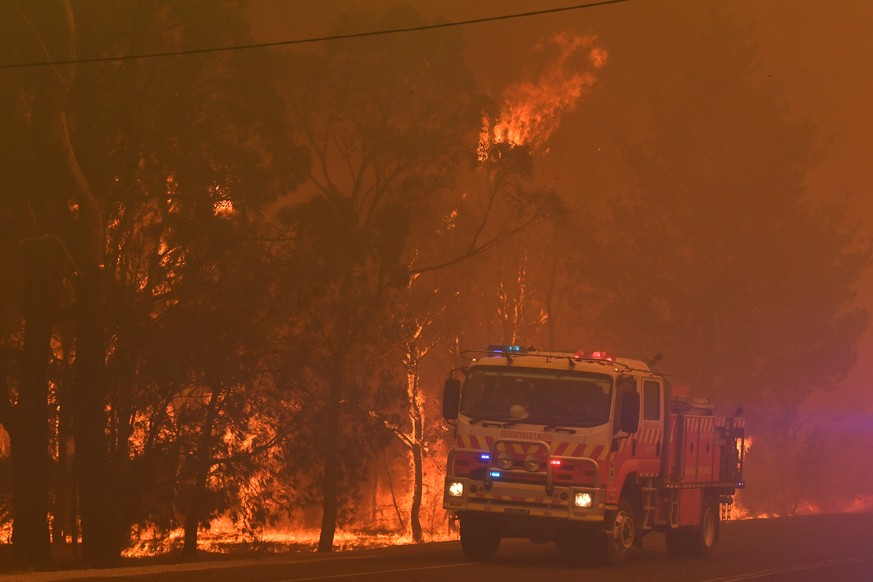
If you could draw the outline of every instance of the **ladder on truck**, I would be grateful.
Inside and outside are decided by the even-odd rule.
[[[644,531],[653,529],[654,524],[657,494],[658,489],[655,486],[655,482],[654,478],[642,478],[640,485],[642,496],[642,505],[643,513],[641,521],[641,527]]]

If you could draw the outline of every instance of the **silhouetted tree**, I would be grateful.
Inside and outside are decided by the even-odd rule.
[[[293,60],[288,96],[314,162],[305,200],[289,207],[283,217],[291,229],[292,252],[299,258],[292,273],[310,287],[294,294],[304,316],[302,326],[311,358],[305,363],[324,388],[318,400],[324,421],[316,428],[321,448],[323,515],[319,551],[331,550],[339,512],[342,475],[341,401],[354,396],[349,389],[357,383],[350,373],[352,366],[367,375],[365,362],[375,361],[371,339],[389,330],[390,304],[394,293],[406,286],[409,277],[404,258],[406,243],[419,218],[431,211],[438,196],[449,186],[465,144],[477,127],[471,82],[464,72],[458,36],[451,34],[383,37],[366,43],[335,43]],[[362,26],[377,28],[421,22],[421,18],[405,10],[397,10],[382,18],[361,17],[345,21],[343,30]]]
[[[406,421],[392,428],[399,441],[409,452],[412,458],[413,490],[409,510],[409,522],[413,540],[418,543],[424,541],[424,534],[421,522],[421,513],[425,487],[424,470],[425,458],[432,454],[433,446],[439,441],[433,425],[434,419],[427,414],[428,404],[437,394],[422,384],[422,373],[423,361],[431,351],[452,335],[447,327],[460,324],[457,315],[457,284],[452,281],[439,285],[433,275],[417,275],[410,282],[404,294],[395,309],[394,317],[399,325],[404,349],[403,363],[405,370]]]
[[[400,326],[403,343],[403,362],[406,379],[406,412],[408,427],[395,432],[412,457],[413,491],[410,509],[410,525],[413,538],[416,542],[424,541],[420,515],[424,493],[424,460],[439,440],[433,417],[425,413],[428,402],[439,395],[431,389],[429,395],[422,385],[422,361],[438,344],[481,322],[473,313],[460,313],[460,305],[477,306],[473,311],[494,315],[490,308],[508,297],[501,295],[507,279],[494,275],[490,266],[504,256],[518,270],[508,283],[516,289],[520,279],[524,283],[524,240],[532,235],[538,225],[558,213],[561,205],[554,191],[536,186],[533,174],[533,161],[529,148],[512,144],[480,141],[478,152],[469,151],[470,171],[461,174],[458,188],[463,194],[447,200],[445,207],[435,207],[428,217],[418,221],[419,226],[408,242],[408,270],[413,275],[405,293],[397,297],[393,311]],[[516,329],[522,325],[521,309],[516,309]],[[480,292],[483,288],[493,292],[492,298],[483,299]]]
[[[564,205],[554,190],[540,186],[536,180],[533,156],[529,147],[502,142],[491,142],[485,150],[480,146],[480,153],[488,154],[478,159],[464,183],[464,193],[446,215],[440,217],[443,221],[416,249],[416,262],[409,268],[413,273],[436,274],[442,279],[452,280],[458,291],[457,303],[462,315],[453,335],[466,336],[466,348],[498,342],[528,341],[541,319],[538,313],[528,320],[528,257],[550,221],[558,220],[565,211]]]
[[[868,314],[855,305],[854,285],[869,256],[864,245],[855,240],[855,227],[846,221],[844,204],[830,193],[806,192],[805,172],[817,162],[822,147],[809,123],[792,119],[774,88],[755,74],[755,48],[746,29],[722,14],[712,13],[707,28],[697,32],[696,51],[685,54],[670,94],[653,97],[649,137],[644,142],[625,146],[626,159],[639,187],[625,204],[616,204],[610,235],[612,244],[605,253],[588,255],[587,272],[609,295],[597,330],[624,350],[645,354],[665,353],[664,368],[690,382],[698,394],[713,397],[728,410],[743,401],[751,419],[749,431],[759,451],[792,428],[795,408],[812,390],[829,387],[846,374],[855,359],[855,346],[868,321]]]
[[[13,458],[15,522],[14,543],[17,563],[24,567],[46,567],[49,561],[48,510],[49,469],[48,432],[48,368],[52,329],[59,306],[59,294],[63,274],[82,270],[64,263],[82,263],[71,258],[72,250],[63,238],[68,227],[83,228],[94,218],[90,210],[91,193],[73,153],[65,107],[75,68],[69,65],[46,67],[38,71],[4,74],[2,81],[11,98],[4,109],[4,126],[12,131],[4,136],[9,157],[3,164],[7,187],[13,189],[5,207],[21,226],[9,230],[9,235],[18,237],[24,281],[24,332],[21,345],[18,406],[10,413],[9,424]],[[4,53],[25,60],[53,60],[54,55],[71,56],[70,35],[74,25],[67,5],[24,7],[13,4],[3,6]],[[76,204],[82,218],[74,224],[64,224],[68,204]],[[86,252],[95,251],[94,247],[85,244]],[[78,282],[88,279],[83,272]]]
[[[155,386],[138,378],[149,347],[142,342],[166,308],[178,301],[179,291],[198,270],[211,270],[227,252],[226,230],[216,226],[237,220],[242,224],[299,178],[305,159],[289,142],[281,104],[271,83],[270,59],[263,53],[215,53],[187,58],[134,60],[82,65],[52,65],[4,72],[3,83],[9,89],[13,132],[4,136],[5,150],[15,150],[20,163],[22,203],[15,207],[19,220],[31,230],[19,239],[57,242],[50,258],[27,266],[31,273],[66,273],[74,291],[73,378],[69,399],[75,422],[75,451],[86,563],[99,566],[116,561],[127,525],[122,518],[120,491],[125,486],[133,428],[145,399],[139,397]],[[4,4],[3,32],[8,54],[21,61],[73,61],[81,57],[142,53],[246,41],[247,29],[240,2],[139,3],[97,7],[60,0],[56,3]],[[46,302],[29,322],[43,330],[53,311]],[[57,281],[49,281],[33,298],[46,297]],[[48,353],[44,331],[41,347],[34,342],[32,353]],[[33,431],[45,431],[45,411]],[[167,396],[161,389],[150,403]],[[184,351],[191,347],[177,342],[176,349]]]

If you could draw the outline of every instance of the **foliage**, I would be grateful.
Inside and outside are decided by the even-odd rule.
[[[854,360],[854,345],[867,323],[867,314],[855,306],[853,287],[869,255],[855,242],[855,229],[844,224],[840,202],[815,206],[804,190],[804,171],[818,159],[816,135],[808,123],[792,120],[773,89],[752,77],[754,49],[745,33],[732,27],[730,21],[720,19],[698,44],[708,50],[690,56],[681,72],[681,81],[673,94],[654,99],[650,136],[645,142],[624,147],[627,161],[639,188],[629,201],[615,205],[614,233],[608,248],[609,264],[589,260],[586,271],[609,292],[610,301],[599,320],[599,331],[615,343],[623,340],[627,350],[650,355],[660,351],[666,355],[665,365],[705,394],[730,407],[740,401],[755,401],[753,426],[773,425],[780,416],[790,423],[792,405],[816,389],[829,386],[844,376]]]
[[[868,315],[854,306],[853,286],[869,255],[838,203],[816,206],[804,190],[804,172],[821,154],[813,127],[790,118],[778,95],[752,77],[754,49],[744,32],[719,21],[689,59],[672,94],[654,98],[649,138],[623,147],[638,187],[628,199],[615,201],[608,217],[591,217],[586,200],[564,200],[536,179],[537,153],[522,145],[479,142],[482,116],[495,107],[475,91],[457,31],[338,41],[282,57],[260,50],[0,71],[0,266],[13,275],[49,268],[59,289],[58,309],[20,309],[26,278],[12,275],[0,281],[0,340],[4,377],[0,424],[19,419],[25,322],[48,317],[45,417],[30,427],[41,435],[51,425],[49,448],[57,460],[54,517],[65,511],[58,500],[69,499],[61,456],[70,428],[70,399],[82,385],[72,382],[86,332],[96,330],[100,340],[94,384],[107,383],[96,404],[108,460],[106,511],[119,513],[119,537],[153,528],[160,537],[181,526],[195,547],[197,530],[224,516],[253,540],[280,519],[299,524],[314,510],[323,509],[321,549],[331,549],[334,528],[357,521],[373,460],[398,437],[410,459],[412,507],[396,511],[421,539],[420,511],[433,531],[441,489],[438,461],[446,429],[438,420],[440,383],[459,350],[503,339],[551,348],[576,347],[581,339],[649,355],[661,350],[670,371],[725,406],[746,403],[756,444],[749,456],[751,482],[766,486],[760,460],[784,467],[781,477],[749,504],[785,501],[789,513],[811,496],[809,459],[829,455],[837,447],[820,433],[799,430],[794,405],[812,390],[831,385],[847,372]],[[72,1],[80,57],[188,49],[247,41],[241,1],[105,3]],[[54,144],[34,121],[61,72],[70,92],[60,107],[75,159],[102,223],[98,318],[81,318],[84,272],[86,207],[47,156]],[[50,4],[3,5],[0,48],[13,59],[40,60],[43,48],[61,54],[63,20]],[[403,27],[425,23],[413,10],[400,7],[382,16],[351,14],[337,31]],[[21,244],[36,241],[57,246],[48,260],[27,262]]]
[[[660,352],[665,355],[663,367],[682,383],[691,383],[695,394],[713,398],[725,414],[741,403],[748,413],[748,432],[755,437],[749,476],[766,467],[797,465],[802,454],[784,456],[785,449],[818,453],[815,434],[791,447],[798,432],[796,408],[813,390],[829,389],[846,376],[856,357],[855,347],[870,315],[857,305],[854,290],[863,268],[869,265],[869,248],[857,236],[857,226],[846,222],[844,200],[832,194],[805,191],[805,172],[819,160],[821,144],[810,122],[793,119],[773,88],[755,76],[754,49],[747,31],[723,16],[714,20],[694,45],[706,48],[683,59],[678,82],[670,93],[654,97],[648,139],[624,146],[625,159],[636,180],[637,190],[625,201],[616,201],[602,252],[580,256],[575,266],[601,289],[600,311],[590,313],[598,334],[607,344],[648,357]],[[745,494],[746,503],[757,504],[756,495],[797,505],[794,493],[808,475],[784,470],[773,474],[769,488],[765,479]]]
[[[11,130],[3,139],[20,139],[18,165],[3,165],[9,188],[18,188],[17,205],[3,205],[30,230],[9,232],[14,236],[36,236],[59,242],[69,262],[65,275],[85,279],[77,267],[89,267],[84,249],[90,244],[79,225],[105,226],[97,238],[106,251],[98,284],[90,289],[76,281],[75,308],[96,300],[101,322],[80,320],[68,346],[75,365],[84,356],[86,344],[106,351],[95,360],[106,363],[73,392],[75,399],[89,383],[98,388],[103,377],[108,381],[105,397],[96,387],[99,425],[99,411],[107,410],[106,434],[111,435],[111,472],[103,480],[110,495],[102,500],[104,514],[121,510],[128,519],[166,519],[148,512],[141,518],[139,501],[152,493],[172,490],[167,473],[153,469],[175,463],[165,455],[184,452],[182,435],[167,429],[167,408],[203,386],[236,386],[250,381],[257,372],[256,314],[262,294],[250,301],[251,269],[257,269],[257,249],[246,241],[258,212],[301,177],[306,159],[290,140],[268,57],[236,52],[171,59],[147,59],[3,73],[11,98],[3,119]],[[22,60],[70,56],[59,49],[62,39],[76,35],[81,56],[136,53],[244,42],[247,32],[240,2],[196,2],[101,6],[86,1],[73,4],[63,20],[63,6],[11,7],[16,27],[10,54]],[[68,131],[72,173],[80,173],[79,187],[93,194],[86,209],[83,198],[36,177],[61,175],[38,154],[52,147],[28,122],[42,119],[35,112],[42,100],[58,101],[60,93],[43,80],[57,74],[70,90],[65,100],[53,103]],[[231,422],[208,427],[206,450],[216,430],[240,419],[231,417]],[[149,447],[165,443],[163,459],[155,459]],[[82,330],[94,330],[99,343],[85,341]],[[34,50],[42,39],[48,54]],[[132,435],[145,437],[138,450]],[[76,447],[81,458],[88,450]]]
[[[410,235],[431,218],[434,204],[452,183],[456,164],[475,123],[470,80],[463,74],[458,36],[446,33],[411,43],[397,36],[361,46],[335,42],[321,51],[292,60],[287,94],[297,123],[314,161],[303,199],[286,206],[281,214],[290,242],[286,263],[292,303],[298,309],[290,314],[310,357],[302,366],[314,417],[322,419],[311,438],[322,446],[322,458],[313,460],[325,471],[321,478],[324,509],[321,549],[330,549],[339,512],[336,503],[348,503],[349,463],[362,455],[338,455],[352,436],[344,431],[365,430],[370,421],[360,425],[339,420],[348,417],[341,404],[346,401],[365,408],[370,380],[391,360],[385,356],[398,341],[390,325],[392,300],[406,286],[409,274],[405,260]],[[421,22],[420,16],[399,8],[380,19],[357,15],[343,26],[388,27]],[[362,441],[357,441],[353,449],[362,452]]]

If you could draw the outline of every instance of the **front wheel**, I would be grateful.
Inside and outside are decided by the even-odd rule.
[[[610,520],[606,524],[603,540],[605,545],[603,556],[608,565],[617,566],[625,564],[630,560],[630,553],[637,535],[635,517],[631,503],[625,498],[621,498],[617,509]]]
[[[495,525],[488,520],[480,518],[477,516],[468,515],[460,517],[460,540],[462,549],[467,558],[478,561],[490,560],[495,554],[499,546],[500,540],[500,535]]]

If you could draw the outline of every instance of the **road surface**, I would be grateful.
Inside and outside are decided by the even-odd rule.
[[[513,582],[626,581],[667,582],[682,581],[719,582],[757,580],[802,582],[823,581],[873,581],[873,514],[824,515],[728,522],[723,524],[720,541],[713,554],[705,559],[670,559],[667,555],[663,536],[655,533],[646,537],[644,549],[635,551],[630,564],[621,568],[573,566],[563,562],[552,544],[539,545],[520,540],[504,540],[494,560],[486,563],[471,563],[463,557],[457,541],[339,553],[328,555],[309,553],[253,559],[117,569],[24,574],[0,576],[6,582],[43,582],[65,580],[104,582],[108,580],[177,582],[188,581],[230,582],[352,582],[398,581],[433,582]]]

